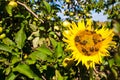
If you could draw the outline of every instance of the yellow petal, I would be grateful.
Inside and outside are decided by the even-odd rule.
[[[78,26],[79,30],[85,30],[85,25],[83,20],[82,20],[78,22]]]
[[[86,19],[87,23],[86,26],[88,30],[92,30],[92,20],[90,19]]]

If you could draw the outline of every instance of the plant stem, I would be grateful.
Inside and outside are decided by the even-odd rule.
[[[35,17],[43,23],[45,22],[41,19],[39,19],[38,15],[36,15],[30,8],[29,9],[27,5],[18,1],[17,2],[18,4],[26,8],[27,12],[28,11]]]
[[[94,80],[93,75],[93,68],[90,68],[90,80]]]

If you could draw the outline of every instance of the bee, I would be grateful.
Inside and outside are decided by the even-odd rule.
[[[99,48],[95,47],[95,51],[99,51]]]
[[[89,64],[93,61],[90,60],[86,62],[88,63],[86,64]]]
[[[86,49],[82,47],[82,51],[85,55],[90,56],[90,55]]]
[[[92,47],[94,46],[90,47],[90,52],[94,52],[94,47]]]
[[[87,41],[85,40],[78,42],[82,45],[86,45],[87,43]]]
[[[95,34],[96,32],[95,31],[91,31],[91,34]]]
[[[75,42],[80,42],[80,37],[78,36],[75,37]]]

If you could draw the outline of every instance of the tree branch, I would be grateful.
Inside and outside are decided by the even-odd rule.
[[[26,10],[27,10],[35,17],[43,23],[45,22],[41,19],[39,19],[38,15],[35,14],[32,10],[27,7],[27,5],[18,1],[17,2],[18,4],[26,8]]]

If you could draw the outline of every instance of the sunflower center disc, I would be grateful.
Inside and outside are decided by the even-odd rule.
[[[104,40],[101,35],[96,33],[97,32],[92,31],[84,30],[86,31],[81,31],[77,33],[74,40],[75,40],[75,44],[79,52],[83,54],[83,55],[90,56],[95,55],[99,50],[102,44],[103,39]]]

